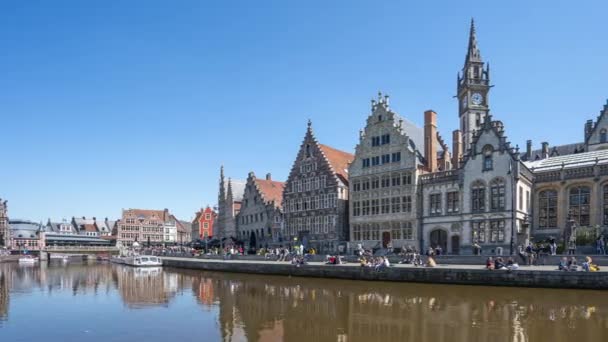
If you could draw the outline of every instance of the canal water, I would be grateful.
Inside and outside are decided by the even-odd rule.
[[[132,341],[305,341],[310,342],[333,341],[430,341],[536,341],[567,342],[606,341],[608,337],[608,293],[596,291],[532,289],[468,286],[366,282],[218,273],[160,268],[145,269],[98,263],[42,266],[23,266],[5,263],[0,265],[0,341],[85,341],[89,342]]]

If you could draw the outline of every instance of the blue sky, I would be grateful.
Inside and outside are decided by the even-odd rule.
[[[122,208],[170,208],[180,219],[190,219],[200,206],[216,204],[219,166],[224,163],[228,176],[245,179],[250,170],[261,176],[270,171],[278,181],[286,178],[310,118],[319,141],[352,152],[370,109],[369,100],[380,90],[389,94],[394,111],[421,125],[424,109],[437,110],[440,130],[446,138],[457,127],[456,74],[463,67],[470,18],[475,16],[481,56],[491,63],[493,89],[489,98],[494,117],[504,122],[509,140],[523,148],[526,139],[532,139],[536,148],[543,141],[559,144],[581,141],[584,121],[596,117],[608,97],[607,2],[535,1],[483,2],[423,1],[54,1],[3,1],[0,6],[0,140],[3,149],[0,164],[0,197],[9,199],[9,216],[41,220],[88,216],[119,218]]]

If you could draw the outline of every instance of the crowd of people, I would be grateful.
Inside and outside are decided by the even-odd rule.
[[[596,264],[594,264],[591,257],[587,256],[580,266],[579,265],[578,262],[574,256],[570,257],[571,258],[565,257],[562,258],[558,265],[558,270],[565,271],[579,271],[579,267],[581,271],[590,272],[595,272],[600,270],[600,267]]]
[[[501,257],[496,257],[495,259],[491,257],[488,257],[486,261],[486,269],[491,270],[515,270],[519,269],[519,265],[513,258],[509,257],[505,263],[504,259]]]

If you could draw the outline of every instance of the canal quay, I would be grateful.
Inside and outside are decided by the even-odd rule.
[[[119,265],[91,261],[80,264],[27,266],[14,263],[0,263],[0,341],[123,341],[142,340],[154,342],[171,340],[188,341],[496,341],[601,341],[608,338],[608,298],[603,291],[496,287],[360,281],[204,271],[169,267],[155,268],[133,268]]]

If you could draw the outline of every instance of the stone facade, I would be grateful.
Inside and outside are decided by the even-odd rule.
[[[10,239],[8,219],[8,210],[7,201],[0,198],[0,246],[6,246],[10,245]]]
[[[380,248],[410,246],[418,246],[417,221],[417,181],[423,161],[419,148],[424,148],[422,129],[400,117],[389,108],[388,96],[379,95],[377,101],[372,99],[372,108],[365,127],[360,133],[359,143],[356,147],[354,161],[349,166],[350,199],[349,203],[350,229],[350,250],[361,245],[366,248]]]
[[[218,199],[218,207],[217,230],[216,235],[220,238],[231,238],[236,239],[237,235],[237,222],[236,218],[241,207],[242,199],[246,181],[228,179],[227,181],[224,176],[224,169],[222,165],[220,172],[220,177]]]
[[[241,205],[241,210],[237,216],[238,228],[238,236],[239,240],[244,242],[246,248],[256,248],[272,246],[277,246],[283,242],[282,224],[283,220],[281,207],[285,183],[271,180],[271,174],[267,174],[265,179],[258,179],[252,171],[248,176]]]
[[[319,143],[313,133],[312,127],[309,121],[306,133],[290,172],[283,195],[284,220],[286,229],[285,233],[291,245],[303,245],[308,248],[312,247],[323,253],[330,252],[344,251],[349,237],[348,228],[348,167],[354,158],[352,154],[335,149]]]

